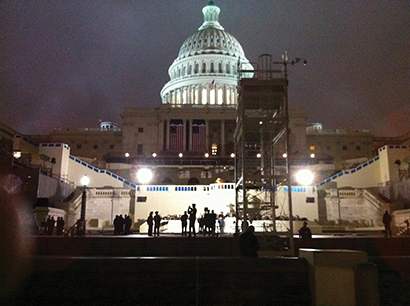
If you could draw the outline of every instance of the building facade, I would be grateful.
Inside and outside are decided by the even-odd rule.
[[[203,9],[204,20],[201,26],[183,42],[177,57],[168,69],[169,79],[160,92],[161,103],[158,107],[148,108],[126,107],[121,114],[122,120],[121,128],[117,124],[104,123],[97,129],[55,129],[50,135],[33,137],[36,142],[57,142],[69,144],[73,155],[85,158],[94,165],[116,171],[131,181],[135,180],[135,172],[142,167],[150,167],[155,173],[153,180],[159,184],[209,184],[218,179],[233,182],[234,150],[234,134],[236,126],[238,97],[237,86],[239,78],[238,70],[247,71],[242,77],[252,77],[254,68],[246,57],[241,45],[234,36],[225,31],[219,21],[220,10],[212,0]],[[325,130],[319,125],[307,125],[307,112],[303,109],[289,109],[290,140],[293,165],[315,165],[315,171],[320,173],[319,180],[342,168],[346,160],[365,159],[372,158],[377,151],[372,146],[373,136],[370,131],[359,131]]]

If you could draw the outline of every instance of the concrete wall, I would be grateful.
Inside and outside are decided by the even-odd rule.
[[[399,166],[394,161],[399,160],[403,165],[408,164],[404,160],[410,156],[410,146],[392,145],[387,145],[379,148],[379,153],[381,164],[381,181],[384,185],[390,182],[399,180]]]

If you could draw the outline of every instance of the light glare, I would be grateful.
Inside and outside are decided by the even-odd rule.
[[[140,183],[144,184],[150,182],[153,176],[153,174],[151,170],[146,168],[142,168],[144,169],[140,169],[137,173],[137,178]]]
[[[311,171],[304,169],[306,170],[299,170],[301,171],[297,172],[296,177],[297,182],[303,185],[309,185],[313,182],[313,178],[314,178],[313,174]]]

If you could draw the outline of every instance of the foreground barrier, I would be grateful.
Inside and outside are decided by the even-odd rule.
[[[308,265],[306,259],[290,258],[280,258],[274,259],[262,258],[252,259],[236,257],[232,258],[219,257],[207,258],[190,257],[146,258],[123,258],[35,257],[34,262],[34,271],[21,288],[12,298],[10,305],[118,305],[122,303],[130,305],[301,305],[311,305],[308,277]]]

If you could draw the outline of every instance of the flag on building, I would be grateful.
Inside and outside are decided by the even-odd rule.
[[[183,120],[179,119],[174,119],[170,121],[169,144],[169,150],[176,151],[183,151]]]
[[[215,80],[213,80],[210,84],[209,86],[210,90],[213,90],[215,86]]]
[[[206,152],[206,125],[205,120],[194,119],[192,122],[192,149],[193,151],[197,151]]]

